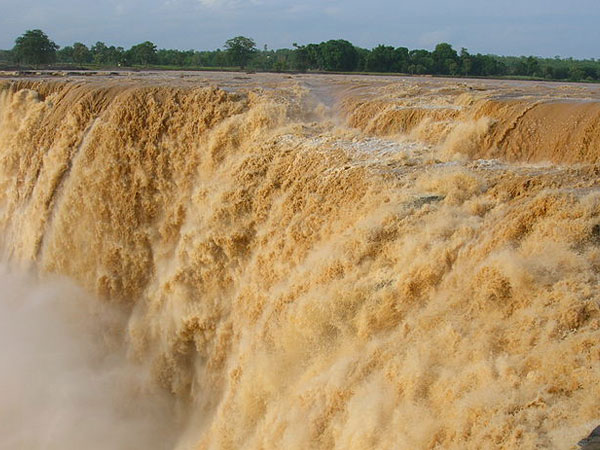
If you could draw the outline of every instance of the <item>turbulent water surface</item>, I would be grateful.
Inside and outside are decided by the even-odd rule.
[[[31,449],[256,449],[279,448],[397,449],[570,448],[600,422],[600,291],[600,90],[582,85],[403,78],[200,74],[123,74],[92,77],[8,79],[0,82],[0,245],[3,258],[1,305],[0,447]]]

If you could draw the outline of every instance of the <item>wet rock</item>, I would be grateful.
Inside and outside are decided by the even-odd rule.
[[[589,436],[579,441],[578,444],[582,449],[587,450],[600,450],[600,425],[591,432]]]

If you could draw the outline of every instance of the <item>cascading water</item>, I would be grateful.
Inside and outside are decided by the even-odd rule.
[[[9,273],[0,282],[6,293],[2,298],[4,360],[0,385],[17,393],[0,407],[0,417],[17,417],[0,437],[6,448],[342,448],[567,448],[594,428],[599,418],[600,321],[598,284],[600,276],[599,104],[587,98],[596,94],[570,86],[558,95],[545,87],[524,98],[527,84],[457,83],[451,81],[297,76],[236,81],[223,75],[222,80],[152,79],[61,81],[39,80],[7,81],[0,85],[0,244]],[[50,348],[65,348],[63,357],[27,341],[38,333]],[[110,432],[96,433],[89,420],[116,432],[113,441],[101,441]],[[327,90],[340,108],[315,101]],[[66,400],[51,395],[54,386],[68,386]]]

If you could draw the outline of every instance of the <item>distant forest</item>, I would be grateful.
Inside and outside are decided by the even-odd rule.
[[[465,47],[457,51],[449,43],[439,43],[433,51],[380,45],[371,49],[360,48],[343,39],[331,40],[317,44],[298,45],[294,43],[292,48],[273,50],[266,47],[257,48],[252,38],[240,36],[228,40],[222,49],[211,51],[158,49],[154,43],[148,41],[135,45],[128,49],[99,42],[89,47],[79,42],[60,48],[41,30],[29,30],[15,40],[15,46],[9,50],[0,50],[0,68],[20,68],[48,66],[70,68],[113,68],[117,67],[175,69],[219,69],[282,72],[343,72],[485,77],[524,78],[569,81],[600,81],[600,60],[593,59],[577,60],[570,58],[544,58],[533,56],[501,56],[489,54],[472,54]]]

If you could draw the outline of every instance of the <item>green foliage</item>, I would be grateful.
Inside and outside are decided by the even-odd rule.
[[[331,71],[351,71],[355,70],[359,61],[359,55],[356,48],[348,41],[339,39],[341,40],[331,40],[319,44],[320,59],[324,70]]]
[[[90,51],[87,46],[79,42],[73,43],[73,61],[77,63],[90,63],[93,57]]]
[[[390,46],[379,45],[369,52],[366,61],[366,65],[365,69],[368,71],[377,72],[390,72],[394,71],[397,61],[397,56],[394,48]]]
[[[242,36],[238,36],[226,41],[225,46],[228,55],[232,64],[239,66],[244,69],[257,50],[253,39]]]
[[[224,67],[228,65],[227,62],[227,53],[222,51],[219,49],[217,49],[212,60],[213,66],[216,67]]]
[[[161,49],[156,52],[156,58],[157,64],[161,65],[170,66],[183,66],[187,65],[188,61],[191,66],[192,63],[193,51],[187,52],[176,50]]]
[[[355,48],[358,56],[358,60],[354,69],[352,70],[357,71],[366,71],[367,63],[370,54],[370,50],[362,48],[356,47]]]
[[[323,70],[323,63],[320,50],[320,46],[317,44],[309,44],[305,46],[307,54],[308,60],[308,64],[309,68]]]
[[[305,72],[310,66],[310,61],[308,49],[304,46],[300,46],[296,43],[293,43],[293,46],[297,49],[294,51],[293,66],[294,69],[301,72]]]
[[[109,62],[108,53],[108,48],[105,43],[99,41],[91,47],[91,51],[93,56],[93,61],[98,64],[105,64]]]
[[[127,62],[130,64],[142,65],[146,66],[152,64],[156,64],[158,59],[157,58],[157,51],[156,47],[153,43],[149,41],[142,42],[144,43],[132,46],[127,52],[126,55]]]
[[[57,61],[65,63],[76,63],[80,64],[89,63],[93,61],[93,56],[88,47],[78,41],[71,46],[64,47],[57,52]]]
[[[429,74],[433,72],[434,62],[431,53],[426,50],[413,50],[409,52],[409,59],[408,72],[411,74]]]
[[[72,63],[73,61],[73,47],[71,46],[65,46],[56,52],[56,60],[59,62],[64,63],[64,62],[68,63]]]
[[[272,70],[276,72],[285,72],[288,68],[287,61],[284,59],[280,59],[274,62]]]
[[[397,72],[406,73],[408,72],[409,58],[409,52],[408,48],[404,47],[399,47],[395,49],[395,61],[393,67],[393,71]]]
[[[436,73],[446,75],[457,75],[459,66],[459,58],[457,53],[449,43],[440,43],[435,48],[431,55],[433,62],[433,71]]]
[[[0,63],[8,63],[13,61],[13,56],[12,51],[8,50],[0,50]]]
[[[60,47],[50,40],[44,32],[38,29],[28,30],[21,36],[15,40],[15,45],[12,52],[16,62],[36,65],[53,63],[56,59],[56,52]]]
[[[135,65],[186,68],[225,68],[234,66],[269,71],[326,71],[396,73],[423,75],[439,75],[485,77],[508,77],[571,81],[600,81],[600,60],[581,60],[527,56],[501,56],[486,54],[472,54],[464,47],[457,53],[448,42],[437,44],[434,51],[379,45],[370,50],[356,47],[348,41],[340,39],[302,45],[294,43],[292,49],[269,50],[266,45],[259,51],[252,39],[242,36],[229,39],[225,44],[225,52],[219,49],[212,51],[157,49],[153,43],[148,41],[132,46],[127,52],[121,47],[109,46],[99,41],[90,48],[79,42],[60,49],[40,30],[29,30],[17,40],[13,51],[0,50],[0,63],[6,65],[12,62],[38,64],[53,62],[84,64],[92,63],[102,66]]]
[[[98,42],[91,47],[90,51],[92,55],[92,59],[94,63],[101,65],[120,65],[126,62],[126,55],[124,50],[122,47],[118,47],[112,46],[108,47],[104,42]]]

